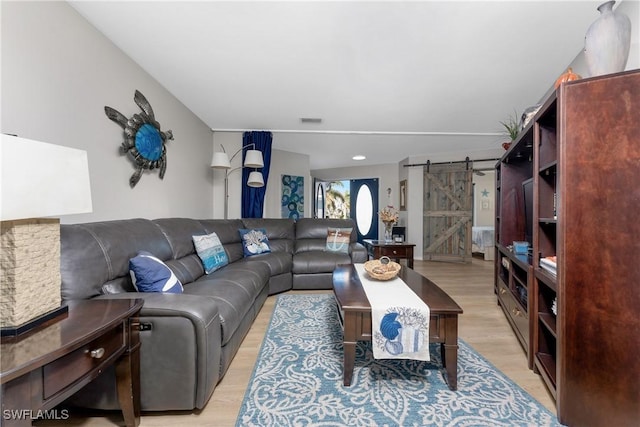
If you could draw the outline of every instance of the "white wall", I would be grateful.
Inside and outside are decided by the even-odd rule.
[[[627,15],[630,19],[632,28],[631,33],[631,41],[629,57],[625,70],[640,69],[640,2],[637,0],[625,0],[621,2],[616,10]]]
[[[495,190],[496,186],[495,181],[495,171],[482,171],[486,174],[483,177],[476,174],[473,175],[474,191],[474,217],[473,226],[494,226],[495,222]]]
[[[177,216],[207,218],[212,216],[212,172],[209,166],[212,153],[211,133],[208,127],[142,69],[93,27],[65,2],[1,2],[1,131],[23,137],[86,150],[88,155],[94,213],[62,217],[60,221],[70,223],[140,217],[152,218]],[[163,130],[172,129],[175,139],[167,143],[167,170],[163,181],[159,179],[157,170],[145,172],[135,188],[130,188],[128,182],[135,169],[129,159],[118,152],[123,138],[123,128],[106,118],[103,106],[110,106],[128,117],[140,111],[132,99],[136,89],[141,91],[149,101]],[[25,174],[29,172],[28,158],[24,160]]]
[[[399,206],[399,185],[398,164],[386,164],[355,167],[324,169],[311,171],[311,175],[318,179],[329,181],[354,179],[379,178],[379,207],[381,208],[387,205],[387,188],[391,188],[391,202],[397,209]],[[378,232],[379,236],[383,236],[384,231],[383,224],[379,221],[378,228]],[[398,225],[404,225],[402,216]]]
[[[399,166],[400,179],[407,179],[407,211],[402,215],[405,222],[406,230],[406,242],[415,243],[414,254],[414,259],[423,259],[423,192],[424,188],[423,167],[404,167],[415,163],[421,163],[421,161],[414,161],[414,159],[404,159]]]

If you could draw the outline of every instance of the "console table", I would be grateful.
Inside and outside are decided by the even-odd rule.
[[[115,365],[118,398],[127,427],[139,425],[140,410],[139,355],[138,314],[143,305],[143,299],[106,299],[101,300],[70,301],[67,317],[36,330],[23,337],[2,338],[0,349],[1,370],[0,379],[3,400],[0,421],[1,426],[30,426],[32,421],[43,417],[65,419],[69,416],[66,411],[52,411],[52,409],[90,382],[111,365]]]
[[[388,242],[377,240],[371,240],[365,239],[363,242],[370,256],[375,259],[385,256],[395,259],[397,263],[401,259],[406,259],[408,268],[413,268],[414,264],[413,251],[416,244],[412,244],[403,242]]]

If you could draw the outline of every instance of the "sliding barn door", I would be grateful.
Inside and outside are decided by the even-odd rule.
[[[425,260],[432,260],[462,262],[471,262],[472,250],[472,209],[473,205],[472,176],[472,163],[456,163],[443,165],[430,165],[424,169],[424,219],[423,254]]]

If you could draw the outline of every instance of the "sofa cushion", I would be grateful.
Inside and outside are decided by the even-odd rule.
[[[197,254],[202,261],[205,272],[205,274],[209,274],[214,271],[228,264],[228,257],[216,233],[215,232],[206,235],[192,236],[192,237]]]
[[[152,220],[158,226],[169,242],[173,253],[172,259],[179,259],[194,254],[195,250],[193,243],[192,236],[209,234],[198,220],[187,218],[164,218]]]
[[[268,238],[265,229],[240,229],[239,231],[243,246],[244,256],[247,257],[259,254],[271,252]]]
[[[173,254],[168,258],[162,258],[165,262],[174,272],[183,285],[185,285],[196,280],[205,274],[204,268],[202,262],[196,252],[192,236],[209,234],[198,220],[187,218],[162,218],[153,221],[157,228],[163,233],[171,248]]]
[[[192,282],[205,275],[203,263],[196,252],[190,255],[179,259],[167,260],[165,262],[172,270],[181,281],[185,285]]]
[[[231,338],[240,325],[247,313],[252,307],[256,299],[266,285],[269,279],[269,268],[265,263],[250,261],[251,257],[227,265],[223,268],[208,275],[203,276],[196,281],[185,286],[184,293],[213,299],[218,306],[222,332],[222,345],[224,346]]]
[[[134,257],[141,251],[150,251],[158,258],[165,261],[172,257],[171,247],[162,232],[152,221],[145,219],[129,219],[79,224],[63,224],[60,228],[60,264],[62,284],[61,293],[63,300],[86,299],[105,293],[105,287],[112,288],[115,293],[123,290],[134,291],[129,272],[129,260]]]
[[[291,272],[293,263],[293,258],[291,253],[287,252],[270,252],[252,256],[248,259],[254,262],[263,262],[270,268],[270,276],[276,276],[282,274]]]
[[[297,254],[312,251],[326,252],[326,244],[327,238],[326,234],[327,232],[325,229],[325,234],[323,238],[313,239],[302,239],[296,240],[295,245],[295,250],[294,255]]]
[[[293,266],[292,270],[293,274],[326,273],[332,273],[338,264],[349,264],[352,262],[349,254],[338,252],[332,252],[321,250],[316,251],[308,251],[295,254],[293,258]]]
[[[333,252],[349,253],[350,239],[353,228],[339,228],[329,227],[327,231],[326,246],[326,250]]]
[[[138,292],[153,292],[182,293],[183,289],[182,285],[173,272],[159,259],[150,253],[142,250],[138,255],[129,261],[129,265],[132,281],[134,286]]]

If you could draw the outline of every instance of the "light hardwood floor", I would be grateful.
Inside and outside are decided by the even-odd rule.
[[[524,352],[496,301],[496,297],[493,291],[493,262],[474,258],[472,264],[461,264],[415,260],[414,269],[432,280],[453,298],[464,310],[459,321],[459,336],[469,344],[512,380],[519,385],[555,414],[554,401],[539,376],[528,369]],[[141,420],[141,426],[171,427],[182,426],[209,426],[222,427],[234,425],[276,300],[276,296],[270,296],[266,302],[232,362],[226,375],[218,385],[204,410],[197,412],[183,412],[144,414]],[[74,417],[70,420],[65,421],[64,425],[92,426],[108,426],[121,425],[121,418],[117,413],[106,417]],[[47,421],[39,421],[36,426],[46,426],[63,425]]]

